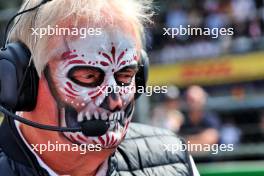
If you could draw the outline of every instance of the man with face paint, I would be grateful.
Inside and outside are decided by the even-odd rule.
[[[16,130],[15,134],[23,141],[23,151],[15,145],[10,146],[10,150],[4,150],[0,156],[0,173],[6,176],[18,175],[22,176],[37,175],[48,175],[52,176],[63,175],[79,176],[134,175],[172,175],[194,175],[195,169],[192,159],[187,152],[180,150],[182,141],[171,132],[143,125],[130,123],[132,118],[135,105],[135,88],[136,82],[135,77],[138,71],[143,38],[143,23],[149,21],[151,14],[149,1],[123,0],[54,0],[37,9],[21,16],[15,25],[10,35],[12,41],[18,41],[23,43],[30,49],[35,66],[39,76],[39,81],[37,103],[35,109],[30,112],[20,112],[21,116],[27,119],[41,124],[71,128],[79,127],[83,124],[109,124],[106,132],[102,135],[90,135],[83,132],[59,132],[47,131],[25,125],[15,121]],[[87,148],[85,153],[80,153],[80,148],[76,150],[62,150],[58,147],[52,150],[47,147],[45,152],[41,146],[50,144],[57,146],[61,145],[78,146],[95,146],[95,148]],[[44,29],[51,25],[57,34],[45,35],[40,38],[37,34],[32,35],[32,29]],[[81,34],[69,32],[73,29],[93,29],[100,32],[82,37]],[[28,9],[38,4],[40,0],[27,0],[21,9]],[[15,139],[10,134],[9,145]],[[120,88],[128,86],[132,87],[127,91]],[[172,143],[174,147],[172,152],[170,147]],[[175,145],[179,146],[177,151]],[[12,157],[16,153],[17,157]]]
[[[95,137],[86,136],[82,133],[77,133],[65,132],[63,135],[72,142],[83,143],[87,144],[91,143],[100,144],[104,148],[112,148],[118,145],[121,141],[126,133],[129,123],[130,123],[134,107],[134,91],[130,91],[126,93],[122,91],[115,91],[116,88],[123,86],[130,86],[134,87],[135,83],[135,75],[137,71],[138,59],[135,41],[121,30],[118,35],[115,34],[117,29],[115,30],[103,28],[100,36],[93,36],[83,39],[73,39],[65,37],[61,48],[51,49],[51,53],[63,51],[61,55],[54,54],[56,58],[49,61],[44,71],[45,83],[57,104],[57,113],[59,116],[59,123],[61,127],[77,127],[85,121],[106,121],[110,123],[109,129],[103,136]],[[39,84],[42,85],[42,79]]]

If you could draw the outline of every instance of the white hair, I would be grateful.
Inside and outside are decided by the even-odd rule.
[[[19,41],[25,44],[31,52],[33,61],[40,76],[44,68],[50,59],[45,52],[47,51],[49,37],[45,36],[40,39],[33,35],[32,34],[32,28],[42,28],[54,25],[63,20],[69,18],[73,18],[73,25],[76,26],[81,18],[87,19],[87,23],[102,26],[120,27],[120,25],[130,25],[137,34],[137,40],[142,41],[144,34],[144,24],[147,22],[151,22],[151,17],[154,13],[151,9],[151,0],[54,0],[43,5],[39,8],[33,11],[25,13],[16,19],[13,29],[10,34],[10,42]],[[20,10],[20,11],[31,8],[38,4],[43,0],[25,0]]]

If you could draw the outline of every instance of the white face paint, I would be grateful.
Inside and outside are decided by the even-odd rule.
[[[62,53],[61,59],[51,60],[48,64],[50,68],[50,81],[54,84],[56,99],[60,105],[59,109],[60,113],[60,125],[63,127],[79,127],[81,122],[88,120],[103,120],[110,122],[110,127],[104,136],[89,137],[80,132],[73,133],[65,131],[64,135],[70,140],[75,143],[93,143],[100,144],[105,148],[111,148],[116,146],[121,142],[127,131],[128,125],[131,120],[134,108],[135,75],[137,67],[138,61],[135,42],[121,31],[107,30],[109,31],[102,31],[102,35],[98,36],[90,36],[84,39],[79,39],[67,42],[68,49]],[[122,90],[122,85],[131,86],[131,91],[116,91],[110,94],[106,94],[109,87],[113,90]],[[67,108],[71,109],[75,113],[67,113]]]

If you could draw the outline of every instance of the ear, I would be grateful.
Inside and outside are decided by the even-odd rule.
[[[38,92],[37,100],[36,102],[36,106],[34,110],[29,112],[23,112],[23,117],[36,122],[39,123],[47,125],[52,125],[57,126],[59,122],[59,114],[57,104],[50,91],[49,88],[47,81],[43,75],[44,74],[42,74],[39,81]]]

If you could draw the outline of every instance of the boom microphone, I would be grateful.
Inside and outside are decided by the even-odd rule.
[[[55,126],[45,125],[38,123],[34,122],[19,116],[11,112],[2,106],[0,104],[0,112],[4,113],[6,116],[3,117],[11,118],[27,125],[30,126],[41,129],[45,130],[61,132],[82,132],[84,135],[89,136],[99,136],[104,135],[107,131],[109,127],[110,123],[102,120],[88,121],[81,123],[80,127],[72,128]]]

